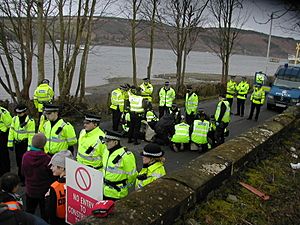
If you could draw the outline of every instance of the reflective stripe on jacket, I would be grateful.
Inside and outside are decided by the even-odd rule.
[[[195,120],[193,124],[193,130],[192,132],[191,139],[194,143],[199,144],[204,144],[208,143],[207,136],[208,131],[209,133],[210,127],[210,122],[206,120],[203,121],[199,120]]]
[[[104,186],[104,196],[119,199],[123,198],[128,195],[128,191],[129,187],[133,186],[137,174],[136,169],[136,164],[135,157],[132,152],[128,151],[123,147],[122,147],[110,153],[108,149],[105,149],[103,156],[103,164]]]
[[[14,116],[11,125],[9,132],[8,139],[7,147],[13,147],[14,145],[14,141],[21,141],[27,139],[28,139],[28,146],[32,145],[31,144],[32,138],[34,136],[35,132],[35,121],[31,118],[28,116],[26,116],[23,126],[20,125],[20,123],[19,116]]]
[[[231,80],[230,79],[227,83],[227,89],[226,98],[233,98],[236,90],[236,85],[237,85],[235,81]]]
[[[159,92],[159,106],[164,106],[171,107],[173,102],[175,98],[175,91],[174,89],[170,87],[170,88],[171,89],[167,90],[163,87],[162,87]]]
[[[175,143],[189,143],[190,139],[189,132],[190,126],[184,122],[181,123],[176,125],[175,126],[175,133],[172,138],[171,141]]]
[[[78,141],[78,146],[77,161],[85,165],[90,166],[96,168],[102,168],[102,158],[104,151],[105,148],[106,150],[106,146],[103,140],[105,136],[105,133],[98,127],[97,127],[87,133],[85,129],[81,130]]]
[[[65,218],[66,212],[65,207],[66,209],[66,196],[65,183],[61,183],[57,181],[55,181],[55,182],[51,184],[51,186],[53,189],[56,195],[56,215],[57,217],[62,219]]]
[[[246,99],[247,94],[249,90],[249,84],[245,81],[241,81],[237,86],[236,88],[237,92],[237,98],[240,99]]]
[[[193,112],[195,114],[196,114],[198,107],[198,97],[196,93],[192,93],[190,96],[189,93],[186,93],[185,104],[185,109],[187,114],[189,115]]]
[[[74,146],[77,142],[77,140],[74,128],[70,123],[66,123],[63,119],[59,119],[53,127],[51,126],[51,122],[49,121],[45,122],[45,124],[42,131],[45,135],[47,139],[47,141],[45,147],[44,146],[45,153],[54,154],[63,150],[67,150],[69,146]],[[62,130],[57,134],[55,133],[59,131],[58,129]]]
[[[144,112],[143,105],[143,97],[141,96],[136,95],[132,94],[129,97],[130,106],[130,110],[131,112],[142,113]]]
[[[153,111],[149,110],[151,111],[147,111],[146,114],[146,120],[148,123],[154,121],[158,121],[159,120]]]
[[[229,102],[225,100],[222,100],[218,103],[217,108],[215,114],[215,120],[218,121],[219,119],[220,114],[221,110],[221,106],[223,102],[224,103],[226,107],[226,110],[221,120],[221,121],[225,123],[229,123],[231,118],[230,117],[230,107]]]
[[[10,112],[4,108],[0,106],[0,131],[5,132],[9,129],[12,122],[12,118]]]
[[[259,104],[263,105],[265,100],[265,91],[261,88],[259,88],[255,87],[250,99],[253,103],[258,104]]]
[[[151,102],[152,102],[152,98],[153,88],[152,84],[148,83],[147,85],[143,82],[140,86],[141,89],[141,93],[142,97],[146,98],[147,99]]]
[[[124,110],[125,98],[125,94],[123,92],[120,88],[116,88],[118,89],[113,90],[111,94],[111,104],[110,108],[116,110],[117,110],[118,107],[121,112],[125,111]]]
[[[37,88],[34,93],[34,104],[36,108],[37,108],[39,112],[42,112],[43,110],[43,104],[46,103],[50,103],[52,100],[54,96],[54,93],[52,88],[47,84],[40,84]]]
[[[135,185],[135,189],[139,189],[147,185],[161,177],[165,175],[166,175],[166,173],[163,162],[155,162],[155,163],[151,165],[147,168],[142,168],[138,175],[141,175],[145,174],[145,179],[138,179],[138,176],[137,177]]]

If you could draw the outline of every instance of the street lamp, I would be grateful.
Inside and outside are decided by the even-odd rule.
[[[273,17],[273,13],[271,14],[270,23],[269,37],[268,40],[267,52],[266,61],[266,67],[265,74],[267,74],[268,65],[269,59],[270,45],[271,41],[272,27]]]

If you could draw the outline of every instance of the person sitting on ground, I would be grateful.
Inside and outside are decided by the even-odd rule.
[[[203,112],[205,111],[200,111],[199,114],[199,119],[194,120],[191,130],[192,130],[191,139],[192,143],[197,146],[197,150],[202,153],[206,152],[209,148],[208,138],[208,134],[211,128],[211,126],[209,120],[207,120],[207,115]]]
[[[66,181],[65,158],[73,158],[71,151],[67,150],[63,150],[63,151],[56,153],[51,159],[50,163],[52,172],[53,172],[53,176],[58,177],[58,180],[51,184],[50,188],[46,194],[46,208],[49,215],[47,215],[49,219],[49,223],[52,225],[68,225],[65,221],[66,207],[65,200],[66,202],[66,191],[65,187]]]
[[[159,145],[158,145],[154,143],[148,143],[144,148],[143,152],[141,152],[141,154],[143,162],[143,167],[139,173],[136,179],[135,190],[139,189],[147,185],[161,177],[167,174],[164,167],[164,163],[165,159],[163,156],[164,156],[164,152]]]
[[[176,152],[180,151],[182,148],[182,144],[184,150],[190,150],[190,125],[187,124],[185,120],[184,116],[182,116],[181,121],[181,123],[175,125],[175,132],[172,138],[171,137],[172,146],[171,144],[171,149]]]
[[[20,186],[20,179],[17,174],[9,172],[4,174],[1,178],[0,183],[0,224],[7,225],[48,225],[45,221],[38,217],[25,212],[22,210],[23,206],[23,202],[21,198],[17,193]]]
[[[48,165],[50,161],[51,157],[44,152],[44,147],[47,141],[45,135],[42,133],[37,133],[32,139],[32,145],[29,150],[24,154],[22,162],[22,174],[24,175],[25,179],[26,206],[26,211],[34,215],[37,207],[39,206],[42,219],[46,219],[45,206],[45,195],[54,179],[51,171]]]

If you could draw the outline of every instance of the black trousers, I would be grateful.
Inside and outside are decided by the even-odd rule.
[[[14,143],[14,147],[16,159],[16,161],[18,169],[18,175],[22,183],[23,182],[25,181],[25,179],[21,172],[22,159],[24,154],[27,150],[28,146],[28,139],[18,142],[16,142]]]
[[[245,99],[241,99],[237,98],[237,115],[245,116],[244,115],[245,103]]]
[[[128,133],[128,139],[131,140],[133,138],[136,142],[138,138],[139,140],[140,134],[141,122],[143,115],[144,114],[140,113],[130,112],[130,116],[131,122],[130,120],[130,125]]]
[[[190,149],[190,143],[172,143],[175,144],[176,147],[178,147],[176,148],[180,150],[182,145],[183,145],[183,150],[185,151],[189,151]],[[172,147],[173,149],[173,146]]]
[[[45,197],[38,198],[34,198],[30,197],[26,194],[26,212],[33,214],[35,214],[36,208],[39,206],[41,218],[47,221],[47,219],[45,207]]]
[[[231,109],[233,102],[233,98],[226,98],[226,99],[229,103]]]
[[[256,104],[252,102],[251,105],[250,114],[248,118],[251,119],[252,119],[254,112],[255,108],[256,110],[255,120],[258,120],[259,115],[261,106],[261,104]]]
[[[120,112],[119,108],[116,110],[112,110],[112,115],[113,131],[118,131],[118,127],[120,123],[122,113]]]
[[[0,178],[4,173],[9,172],[10,172],[10,161],[9,154],[7,146],[8,136],[8,132],[9,131],[5,132],[0,131],[0,161],[1,159],[0,166]]]
[[[228,125],[228,123],[221,122],[216,128],[215,136],[216,146],[223,144],[225,140],[224,133],[225,129]]]
[[[167,111],[171,108],[170,107],[164,106],[159,106],[159,119],[167,112],[169,112]]]
[[[194,114],[188,115],[190,114],[185,113],[186,123],[190,125],[192,125],[195,119],[195,115]]]

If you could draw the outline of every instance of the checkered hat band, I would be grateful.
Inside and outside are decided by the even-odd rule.
[[[159,157],[163,155],[163,152],[155,153],[151,153],[143,151],[143,153],[141,153],[145,156],[148,156]]]

